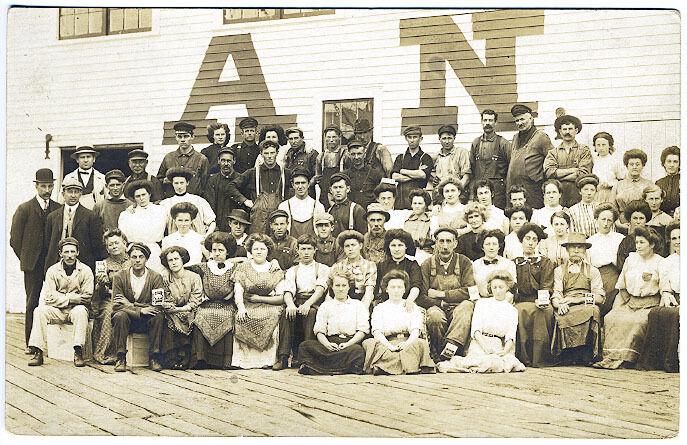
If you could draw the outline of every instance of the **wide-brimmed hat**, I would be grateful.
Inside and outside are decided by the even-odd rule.
[[[36,171],[35,176],[35,178],[33,182],[38,183],[51,183],[55,181],[52,170],[47,168],[43,168]]]
[[[82,154],[91,154],[95,157],[97,157],[99,153],[90,146],[81,146],[76,149],[76,151],[71,154],[70,157],[75,160],[78,160],[78,157]]]
[[[364,119],[359,119],[355,121],[354,126],[354,133],[364,133],[372,130],[373,128],[369,121],[369,120],[362,118]]]
[[[554,127],[557,132],[559,132],[561,127],[563,123],[567,123],[571,122],[576,128],[579,133],[582,129],[582,124],[580,119],[575,116],[569,115],[564,115],[557,118],[554,122]]]
[[[563,247],[582,245],[588,249],[592,247],[592,244],[588,242],[586,237],[583,233],[573,232],[568,234],[567,242],[561,243],[562,248]]]
[[[248,214],[246,211],[239,209],[235,209],[231,211],[227,217],[227,219],[232,220],[234,220],[247,225],[251,225]]]

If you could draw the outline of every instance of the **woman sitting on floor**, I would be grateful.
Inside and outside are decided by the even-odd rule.
[[[639,354],[643,349],[647,329],[649,312],[660,303],[659,283],[660,269],[663,258],[656,254],[660,244],[660,237],[653,229],[646,227],[639,227],[634,231],[636,251],[629,254],[618,279],[616,287],[619,291],[613,308],[604,318],[604,324],[605,336],[603,344],[603,360],[594,364],[597,368],[616,369],[622,366],[629,367],[637,361]]]
[[[232,366],[245,369],[270,367],[276,363],[279,336],[279,321],[284,308],[283,290],[284,272],[267,261],[268,257],[275,248],[274,243],[266,234],[254,233],[247,238],[246,249],[251,255],[251,259],[235,266],[233,275],[234,287],[234,297],[237,307],[237,311],[234,336]]]
[[[411,302],[410,311],[406,298],[406,290],[409,285],[409,275],[403,270],[392,270],[384,275],[381,285],[388,299],[375,307],[371,317],[371,329],[374,338],[368,339],[363,342],[366,355],[364,369],[365,373],[380,374],[415,374],[420,372],[427,373],[434,372],[435,365],[429,354],[429,345],[426,339],[420,338],[420,333],[423,327],[424,317],[420,308]]]
[[[467,354],[463,357],[456,355],[451,360],[441,362],[437,365],[440,372],[471,372],[476,373],[524,371],[525,367],[515,356],[515,343],[518,320],[517,310],[507,300],[507,295],[514,283],[510,273],[506,271],[500,270],[491,273],[487,279],[488,287],[493,298],[481,298],[476,302],[471,325],[471,339]]]
[[[212,368],[227,369],[231,367],[233,347],[233,334],[236,311],[234,300],[234,283],[232,279],[234,263],[227,260],[237,253],[237,245],[233,236],[228,233],[215,231],[204,240],[205,249],[210,252],[211,258],[207,263],[204,262],[190,269],[202,276],[203,296],[195,314],[192,338],[192,354],[190,366],[201,369],[208,367]]]
[[[362,374],[365,357],[365,351],[360,344],[363,339],[369,332],[369,315],[366,307],[361,301],[349,298],[349,279],[345,273],[338,272],[331,276],[334,298],[327,298],[318,309],[314,330],[317,340],[306,340],[299,346],[298,359],[301,364],[298,372],[302,374]]]
[[[162,251],[160,259],[166,273],[163,273],[163,277],[168,284],[169,294],[165,296],[165,301],[159,305],[164,312],[166,325],[162,330],[159,362],[166,368],[175,369],[188,369],[190,357],[190,335],[194,312],[201,300],[203,290],[200,276],[194,272],[184,269],[183,265],[188,262],[190,257],[188,252],[185,248],[178,246],[171,246]]]
[[[668,372],[679,372],[679,361],[678,350],[680,335],[679,317],[680,291],[680,228],[678,223],[672,223],[666,227],[666,237],[669,241],[670,255],[661,261],[659,272],[659,283],[661,295],[659,306],[654,308],[649,311],[647,332],[644,349],[641,353],[637,366],[638,369],[649,370],[662,369]]]

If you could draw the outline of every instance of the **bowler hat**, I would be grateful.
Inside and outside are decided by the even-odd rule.
[[[251,128],[257,128],[258,124],[257,120],[251,117],[246,117],[239,122],[239,127],[240,129]]]
[[[185,132],[190,134],[194,134],[193,133],[196,127],[192,124],[187,122],[178,122],[174,124],[173,128],[175,132]]]
[[[579,133],[582,129],[582,124],[579,118],[575,116],[569,115],[564,115],[557,118],[554,122],[554,127],[557,132],[559,132],[561,127],[564,123],[573,123]]]
[[[78,157],[82,154],[91,154],[95,157],[97,157],[98,153],[98,152],[93,149],[93,147],[89,146],[81,146],[76,149],[76,151],[71,154],[70,157],[75,160],[78,160]]]
[[[452,136],[456,136],[457,132],[454,126],[452,125],[443,125],[438,129],[437,133],[440,137],[442,133],[448,133],[452,135]]]
[[[359,119],[355,121],[354,126],[354,133],[364,133],[372,130],[373,128],[368,119]]]
[[[35,179],[34,182],[39,183],[51,183],[55,181],[52,170],[47,168],[43,168],[36,171],[35,175]]]
[[[586,236],[582,233],[576,232],[572,232],[568,234],[567,241],[561,244],[562,247],[581,245],[586,246],[587,249],[591,248],[592,244],[588,242]]]
[[[366,219],[369,215],[376,213],[380,213],[384,216],[386,221],[390,221],[390,215],[388,211],[382,207],[382,205],[378,203],[372,203],[367,206],[366,214],[365,215]]]
[[[138,149],[137,149],[130,151],[127,156],[129,160],[138,159],[142,159],[147,160],[149,155],[149,154],[144,151],[145,150]]]
[[[66,245],[74,245],[77,249],[78,251],[79,247],[79,241],[75,238],[71,237],[67,237],[63,239],[61,239],[58,243],[58,250],[60,250]]]
[[[62,183],[62,190],[66,190],[70,188],[77,188],[81,190],[83,190],[84,187],[79,180],[73,177],[69,177],[65,179],[64,179]]]
[[[234,220],[247,225],[251,225],[251,222],[249,220],[248,214],[246,211],[239,209],[235,209],[231,211],[227,217],[227,219],[232,220]]]

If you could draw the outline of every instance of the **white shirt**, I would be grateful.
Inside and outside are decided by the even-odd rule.
[[[349,336],[353,335],[358,331],[369,333],[368,311],[361,301],[349,298],[342,302],[335,299],[328,299],[324,301],[317,311],[316,320],[313,330],[315,334],[322,333],[328,336],[341,334]]]
[[[414,306],[412,312],[407,312],[404,305],[405,301],[403,300],[396,304],[390,300],[386,301],[376,306],[373,311],[371,318],[371,327],[372,331],[379,331],[386,336],[401,333],[405,333],[410,334],[412,330],[416,329],[421,331],[424,317],[419,307]]]
[[[36,195],[35,199],[36,199],[40,207],[44,210],[45,210],[48,208],[49,204],[49,198],[46,200],[42,199],[40,196]]]
[[[659,273],[660,289],[662,291],[680,293],[680,259],[679,254],[674,253],[669,256],[661,260]]]
[[[292,220],[299,222],[305,222],[312,218],[313,218],[314,213],[325,213],[324,206],[319,201],[315,201],[312,197],[308,196],[304,199],[300,199],[294,196],[294,197],[280,203],[278,209],[283,210],[289,214]]]
[[[297,292],[306,293],[313,292],[317,286],[321,286],[323,289],[327,289],[329,270],[329,266],[313,261],[309,264],[301,264],[295,265],[287,270],[285,276],[285,282],[284,291],[288,291],[295,296]]]
[[[187,233],[182,235],[179,231],[177,231],[167,236],[162,239],[162,248],[163,250],[171,246],[175,246],[184,247],[189,253],[190,258],[188,262],[183,265],[186,266],[197,264],[201,262],[203,258],[201,246],[204,240],[203,236],[192,230]]]
[[[119,217],[118,224],[119,228],[126,236],[129,242],[158,243],[163,237],[166,224],[166,217],[164,207],[154,204],[149,204],[144,208],[136,206],[133,214],[126,210],[121,213]]]
[[[524,256],[522,245],[516,233],[517,232],[512,232],[505,237],[505,245],[503,255],[505,258],[513,260],[513,259]]]
[[[471,336],[474,338],[476,332],[490,334],[502,337],[506,340],[515,340],[518,322],[518,311],[513,305],[504,300],[497,300],[493,298],[482,298],[476,302],[472,319],[471,328]]]
[[[142,291],[147,277],[148,269],[146,268],[144,273],[140,278],[134,274],[133,269],[130,269],[130,278],[132,289],[134,293],[133,297],[135,302],[139,300]]]
[[[610,232],[605,235],[598,232],[587,239],[593,246],[587,250],[591,265],[597,268],[610,264],[617,265],[617,255],[619,246],[625,236],[617,232]]]
[[[395,209],[389,211],[390,217],[389,221],[385,222],[384,226],[385,230],[398,229],[403,229],[405,222],[412,212],[412,210],[404,209]]]
[[[656,253],[647,259],[643,259],[637,252],[631,252],[628,256],[619,277],[616,285],[616,289],[625,289],[630,295],[638,297],[643,297],[655,295],[659,292],[659,273],[663,258]]]
[[[202,235],[206,235],[207,227],[216,220],[216,215],[207,201],[200,196],[188,193],[182,195],[175,195],[160,201],[160,205],[164,207],[167,219],[167,232],[171,233],[177,230],[176,225],[171,217],[170,211],[173,205],[182,202],[187,202],[196,206],[198,210],[198,214],[193,221],[193,229],[198,233]]]
[[[546,228],[546,233],[549,235],[553,235],[553,232],[551,228],[551,217],[554,213],[565,210],[560,204],[555,207],[549,207],[545,206],[539,209],[534,209],[532,215],[531,222],[537,224]]]
[[[515,282],[517,280],[516,267],[514,262],[501,256],[496,256],[496,264],[490,264],[488,265],[484,263],[484,256],[473,262],[473,275],[478,288],[479,293],[481,297],[487,297],[490,295],[488,289],[487,277],[492,271],[503,270],[508,271]]]
[[[487,210],[487,218],[484,224],[484,230],[500,230],[507,235],[510,222],[502,210],[492,204]]]

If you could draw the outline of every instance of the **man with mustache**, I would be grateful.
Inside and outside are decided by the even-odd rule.
[[[505,209],[507,200],[505,183],[508,170],[511,146],[509,141],[495,133],[494,129],[498,116],[495,111],[488,109],[481,112],[481,122],[484,134],[473,140],[470,152],[470,162],[472,174],[473,186],[476,181],[483,179],[489,180],[493,186],[493,204],[500,209]]]
[[[548,135],[534,126],[534,118],[536,114],[525,104],[516,104],[511,109],[511,113],[515,120],[518,131],[513,137],[511,144],[510,161],[508,165],[507,182],[506,186],[509,190],[512,185],[520,185],[525,189],[527,203],[533,208],[540,208],[544,206],[542,184],[545,178],[543,166],[544,160],[548,152],[553,146]]]
[[[558,179],[561,183],[561,204],[565,207],[570,207],[581,200],[581,194],[576,185],[577,179],[591,173],[593,163],[590,151],[587,145],[579,144],[576,140],[576,135],[582,130],[582,124],[579,118],[569,115],[562,115],[555,120],[554,127],[563,140],[558,147],[548,152],[543,165],[546,177]]]

